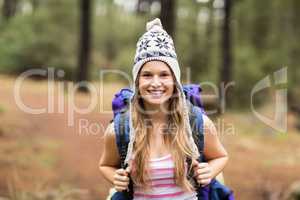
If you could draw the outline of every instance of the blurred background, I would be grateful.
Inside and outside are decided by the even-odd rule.
[[[67,199],[106,199],[110,186],[101,175],[98,169],[98,163],[103,147],[103,131],[113,116],[111,112],[111,101],[118,90],[130,84],[122,73],[130,77],[137,40],[145,31],[146,22],[157,17],[161,19],[164,27],[173,38],[182,72],[183,82],[202,84],[202,99],[207,110],[214,121],[221,139],[230,155],[230,161],[224,170],[225,182],[236,193],[236,199],[254,200],[300,199],[300,107],[299,103],[300,91],[300,36],[300,1],[291,0],[123,0],[0,0],[0,196],[0,200]],[[69,86],[86,81],[94,85],[97,91],[97,104],[89,113],[77,112],[75,108],[85,109],[95,98],[85,83],[75,91]],[[32,69],[40,69],[46,74],[27,77],[16,89],[16,83],[21,74]],[[258,115],[273,120],[277,115],[284,125],[278,129]],[[18,105],[20,98],[24,105],[33,109],[45,108],[45,112],[37,113],[27,112]],[[266,77],[268,84],[259,90],[253,89]],[[230,85],[224,94],[214,90],[222,87]],[[106,73],[115,70],[121,73]],[[101,77],[101,72],[105,71],[106,75]],[[279,72],[281,81],[277,82]],[[279,90],[283,95],[278,98]],[[75,122],[70,126],[69,121]]]

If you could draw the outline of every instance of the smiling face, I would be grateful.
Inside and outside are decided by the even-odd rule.
[[[161,61],[150,61],[145,63],[142,68],[139,74],[138,81],[138,87],[140,94],[144,101],[145,106],[149,108],[157,107],[164,103],[166,103],[169,98],[172,97],[174,90],[174,78],[172,73],[168,65]]]

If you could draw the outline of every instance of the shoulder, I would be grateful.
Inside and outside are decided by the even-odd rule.
[[[209,126],[213,124],[212,120],[205,114],[202,114],[202,115],[204,126]]]
[[[215,125],[211,119],[205,114],[202,115],[203,119],[204,133],[207,134],[213,135],[217,134],[217,131]]]
[[[107,142],[115,142],[116,139],[114,127],[114,122],[110,122],[112,123],[109,123],[104,133],[104,138],[106,141]]]
[[[104,145],[101,162],[103,164],[101,165],[114,166],[119,166],[120,159],[116,142],[116,140],[114,128],[114,123],[112,122],[113,123],[109,123],[104,133]]]
[[[113,121],[109,123],[105,131],[105,135],[114,135],[115,134],[114,127],[114,122]]]
[[[203,128],[205,129],[212,128],[214,127],[214,123],[212,121],[207,115],[207,114],[202,111],[201,108],[197,107],[198,106],[194,106],[192,107],[193,111],[192,113],[197,116],[198,121],[200,120],[202,124],[203,122]]]

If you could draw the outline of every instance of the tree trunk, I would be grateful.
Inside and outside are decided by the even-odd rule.
[[[139,14],[145,14],[150,12],[151,5],[155,2],[159,2],[162,0],[138,0],[137,4],[136,5],[136,12]]]
[[[5,19],[8,20],[15,15],[17,10],[17,6],[18,0],[4,0],[2,10],[2,14]]]
[[[202,59],[204,57],[200,47],[202,41],[201,38],[197,25],[198,21],[197,17],[199,12],[199,7],[198,3],[194,2],[192,7],[190,8],[189,12],[190,12],[188,17],[186,23],[189,27],[188,29],[187,27],[187,32],[189,40],[189,52],[191,52],[187,55],[187,64],[191,69],[191,80],[192,82],[197,80],[199,75],[203,72]]]
[[[116,41],[116,37],[117,33],[115,33],[114,29],[114,25],[117,20],[118,20],[115,14],[115,9],[113,1],[107,1],[106,10],[107,12],[105,18],[106,16],[108,26],[107,27],[105,31],[105,39],[106,37],[104,44],[106,61],[105,62],[105,67],[107,68],[111,68],[113,64],[113,62],[117,56],[118,52]]]
[[[222,56],[222,63],[220,73],[220,85],[222,85],[220,92],[220,100],[221,112],[223,112],[225,108],[226,102],[226,93],[228,93],[229,92],[223,89],[229,84],[232,79],[232,50],[231,31],[230,22],[231,18],[231,14],[232,6],[233,2],[230,0],[224,0],[224,17],[222,29],[222,42],[221,46]],[[229,98],[228,101],[229,102],[227,105],[229,104],[230,106],[231,98]]]
[[[164,27],[164,28],[173,38],[175,37],[175,33],[176,15],[176,0],[161,0],[161,9],[160,18]]]
[[[205,31],[205,35],[204,50],[204,54],[202,64],[205,69],[207,69],[207,73],[210,68],[209,66],[211,62],[211,57],[213,44],[214,28],[214,12],[213,3],[211,0],[208,4],[209,12],[208,22],[207,22]]]
[[[40,2],[38,1],[40,0],[31,0],[32,7],[34,12],[36,11],[38,7]]]
[[[81,13],[80,20],[80,29],[79,52],[78,69],[77,80],[78,82],[83,81],[87,81],[88,79],[88,72],[90,56],[91,33],[91,0],[80,0],[80,15]],[[83,91],[87,91],[87,87],[81,87],[80,90]]]

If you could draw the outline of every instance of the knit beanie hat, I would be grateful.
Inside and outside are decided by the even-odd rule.
[[[172,38],[168,34],[163,28],[160,19],[157,18],[147,23],[146,28],[147,31],[140,37],[137,43],[137,47],[136,52],[134,59],[134,65],[132,70],[133,80],[132,90],[135,92],[135,83],[139,72],[143,65],[147,62],[153,60],[157,60],[165,62],[170,68],[172,70],[179,88],[180,93],[179,97],[182,98],[183,104],[184,105],[183,112],[183,118],[185,121],[188,136],[189,144],[192,148],[194,158],[198,158],[199,154],[195,143],[192,136],[191,126],[190,128],[189,121],[188,108],[185,96],[180,80],[180,70],[174,45]],[[128,150],[125,162],[126,164],[130,160],[132,155],[133,149],[133,143],[135,139],[135,132],[133,128],[132,123],[131,115],[129,115],[130,132],[129,137],[130,137],[130,141],[128,145]],[[132,107],[130,102],[130,114]]]

